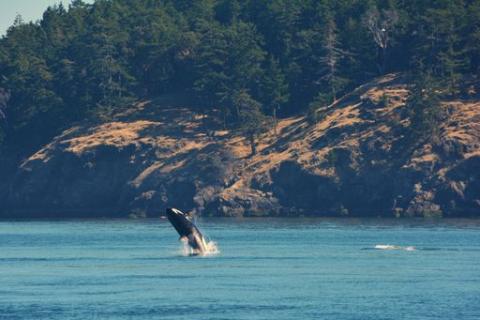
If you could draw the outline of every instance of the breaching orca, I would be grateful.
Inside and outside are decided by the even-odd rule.
[[[167,218],[179,234],[180,236],[180,240],[187,240],[191,248],[195,250],[195,253],[202,254],[207,252],[207,245],[205,239],[199,230],[191,220],[191,218],[186,214],[177,209],[173,208],[167,208],[166,211]]]

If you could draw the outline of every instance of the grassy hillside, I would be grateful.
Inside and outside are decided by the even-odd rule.
[[[408,216],[445,217],[478,216],[480,209],[480,100],[451,99],[439,101],[441,112],[446,114],[426,138],[415,130],[416,118],[412,115],[410,102],[414,94],[403,76],[390,74],[363,85],[327,107],[322,107],[307,115],[281,119],[276,128],[264,133],[257,139],[256,154],[252,156],[250,141],[235,130],[225,130],[215,109],[205,113],[187,93],[165,95],[156,99],[139,101],[104,123],[84,121],[66,130],[23,161],[18,167],[2,199],[2,217],[46,217],[159,216],[168,205],[207,215],[235,216],[244,215],[315,215],[403,217]]]

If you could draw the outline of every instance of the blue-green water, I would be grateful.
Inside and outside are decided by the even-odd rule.
[[[120,221],[18,222],[0,222],[0,319],[266,319],[480,319],[480,222],[464,221],[419,222],[405,221],[396,222],[347,220],[281,219],[245,219],[241,220],[209,220],[200,222],[200,228],[219,244],[220,254],[204,257],[183,256],[177,235],[166,220]],[[390,250],[374,249],[380,245],[394,245],[403,247]]]

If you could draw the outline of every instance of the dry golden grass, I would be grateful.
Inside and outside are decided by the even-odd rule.
[[[473,103],[457,101],[444,103],[444,107],[450,109],[450,115],[448,120],[442,127],[444,134],[448,137],[461,140],[466,143],[468,143],[475,139],[479,139],[480,119],[480,103]]]
[[[89,134],[65,140],[62,143],[69,145],[65,150],[76,154],[80,154],[90,149],[103,145],[118,147],[120,148],[134,143],[141,138],[141,131],[149,127],[158,125],[158,123],[144,120],[132,122],[113,122],[104,124],[97,127],[90,131]]]

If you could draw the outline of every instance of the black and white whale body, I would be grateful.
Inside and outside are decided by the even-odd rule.
[[[207,252],[207,244],[205,239],[202,234],[192,221],[190,217],[186,214],[179,210],[174,208],[167,208],[166,211],[167,218],[179,234],[180,236],[180,240],[187,240],[191,248],[195,250],[194,252],[198,254],[203,254]]]

